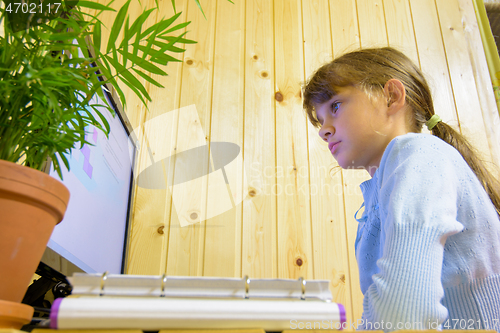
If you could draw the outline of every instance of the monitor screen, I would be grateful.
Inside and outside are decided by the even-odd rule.
[[[85,145],[80,149],[75,149],[67,156],[71,171],[66,170],[61,161],[63,176],[62,182],[67,186],[70,192],[70,199],[64,219],[55,228],[48,244],[49,248],[84,271],[90,273],[102,272],[117,273],[123,273],[128,226],[132,196],[133,170],[136,146],[129,136],[130,132],[123,117],[110,94],[105,94],[116,113],[115,117],[104,108],[101,110],[110,124],[110,133],[108,138],[101,130],[90,126],[86,128],[87,135],[85,139],[93,145]],[[96,104],[105,104],[96,94],[95,100]],[[49,172],[53,177],[60,179],[53,169]]]

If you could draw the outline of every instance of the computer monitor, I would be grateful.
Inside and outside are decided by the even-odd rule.
[[[105,95],[115,112],[115,117],[103,108],[102,112],[110,124],[110,133],[108,138],[99,128],[87,127],[87,139],[92,145],[85,145],[80,149],[73,149],[68,157],[70,172],[62,165],[63,181],[70,191],[70,199],[64,219],[55,228],[47,247],[85,272],[92,273],[100,272],[123,273],[125,260],[129,220],[132,205],[133,171],[136,152],[135,142],[130,138],[131,127],[117,100],[116,95],[105,91]],[[96,94],[95,99],[96,104],[105,104]],[[52,169],[49,174],[59,179],[57,173]]]

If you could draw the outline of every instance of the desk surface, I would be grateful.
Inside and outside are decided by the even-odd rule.
[[[196,330],[182,330],[170,329],[168,330],[161,330],[157,333],[229,333],[227,332],[236,333],[265,333],[264,329],[230,329],[226,330],[222,329]],[[31,333],[144,333],[140,330],[64,330],[42,329],[34,329]],[[314,332],[322,333],[333,332],[339,332],[335,330],[326,330],[302,329],[296,330],[285,330],[281,333]],[[400,330],[399,333],[435,333],[438,331],[430,330]],[[26,332],[13,329],[0,329],[0,333],[26,333]],[[474,330],[474,333],[496,333],[496,331],[490,330]],[[446,330],[446,333],[465,333],[461,330]],[[363,333],[363,331],[343,331],[346,333]],[[366,331],[366,333],[383,333],[383,331]]]
[[[265,331],[261,329],[242,329],[236,330],[232,329],[226,330],[221,329],[215,330],[179,330],[172,329],[168,330],[160,330],[159,333],[229,333],[227,332],[236,333],[265,333]],[[144,333],[140,330],[64,330],[42,329],[34,329],[31,333]],[[334,330],[314,330],[302,329],[296,330],[285,330],[281,333],[286,333],[309,332],[327,333],[328,332],[339,332]],[[400,330],[399,333],[433,333],[438,332],[431,330]],[[26,332],[14,329],[4,329],[0,328],[0,333],[26,333]],[[496,333],[496,331],[488,330],[475,330],[474,333]],[[446,333],[462,333],[465,331],[457,330],[446,330]],[[366,331],[366,333],[383,333],[383,331]],[[354,333],[354,331],[344,331],[346,333]],[[364,331],[355,331],[357,333],[361,333]]]

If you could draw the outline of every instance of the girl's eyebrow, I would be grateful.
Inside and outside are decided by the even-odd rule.
[[[329,100],[324,103],[330,104],[337,101],[337,100],[342,97],[337,93],[333,95],[332,95]]]
[[[337,99],[342,98],[342,93],[338,92],[333,95],[332,96],[330,99],[331,102],[333,99]]]

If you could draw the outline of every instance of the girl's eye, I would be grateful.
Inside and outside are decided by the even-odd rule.
[[[333,102],[331,105],[331,110],[334,115],[338,110],[340,106],[340,103],[338,102]]]

